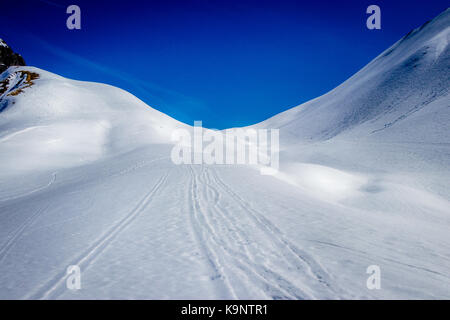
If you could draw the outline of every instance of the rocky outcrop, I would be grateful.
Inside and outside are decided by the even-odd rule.
[[[0,73],[1,73],[11,66],[24,66],[25,62],[23,58],[20,54],[15,53],[1,38],[0,40]]]

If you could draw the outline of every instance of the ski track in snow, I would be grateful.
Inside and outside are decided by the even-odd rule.
[[[205,216],[201,209],[199,197],[197,177],[193,168],[189,165],[189,171],[191,176],[189,188],[187,191],[188,195],[185,199],[190,199],[190,203],[188,205],[190,216],[190,222],[199,247],[202,251],[203,255],[207,258],[209,264],[214,274],[211,278],[211,280],[215,281],[214,284],[219,294],[231,295],[232,298],[237,298],[236,294],[233,290],[232,286],[229,282],[229,279],[225,276],[225,272],[223,264],[221,264],[219,255],[216,249],[207,242],[208,234],[205,233],[211,230],[205,229],[210,226],[205,220]],[[222,283],[218,284],[219,278]]]
[[[86,270],[91,263],[105,250],[114,238],[137,218],[148,206],[154,196],[165,182],[169,173],[168,172],[160,178],[153,187],[131,211],[126,216],[110,229],[98,240],[83,254],[72,262],[70,265],[76,265],[80,267],[80,269]],[[66,275],[65,271],[60,273],[55,277],[49,280],[47,284],[26,299],[53,299],[58,297],[63,292],[66,279]]]
[[[193,167],[189,167],[191,174],[191,185],[190,190],[192,202],[191,219],[195,233],[215,274],[212,278],[215,280],[220,279],[232,298],[246,298],[241,295],[256,289],[255,293],[269,299],[315,299],[318,292],[323,296],[333,297],[339,290],[333,288],[330,276],[317,261],[307,254],[299,249],[283,235],[279,229],[246,201],[238,195],[220,178],[215,170],[202,165],[200,174]],[[237,210],[230,211],[227,207],[220,203],[225,197]],[[243,284],[247,287],[241,294],[234,292],[233,288]]]
[[[21,198],[26,197],[41,191],[50,187],[56,180],[57,172],[53,172],[50,180],[47,184],[43,186],[22,194],[16,196],[6,197],[2,199],[0,199],[0,203]]]
[[[2,263],[5,258],[8,254],[18,239],[22,236],[24,232],[28,227],[32,226],[42,212],[46,212],[45,211],[48,206],[47,207],[43,207],[37,210],[31,215],[22,223],[20,225],[17,229],[14,230],[8,238],[10,238],[1,246],[0,251],[0,263]]]

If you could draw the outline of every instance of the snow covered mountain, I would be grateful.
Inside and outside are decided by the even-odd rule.
[[[250,165],[174,165],[170,158],[173,130],[191,128],[155,110],[127,92],[107,85],[69,80],[34,67],[11,66],[0,77],[0,299],[97,299],[101,298],[182,299],[303,299],[382,298],[386,299],[433,298],[450,299],[450,187],[450,139],[449,69],[450,9],[411,32],[341,85],[325,95],[275,116],[250,128],[280,128],[280,172],[275,176],[263,176]],[[66,268],[75,264],[81,268],[81,290],[68,290]],[[382,288],[371,290],[367,286],[367,268],[372,265],[380,266]]]
[[[448,94],[450,56],[449,51],[449,22],[450,10],[446,10],[441,15],[409,33],[391,47],[382,53],[365,67],[338,87],[324,95],[273,117],[261,123],[260,126],[283,128],[284,134],[290,137],[295,144],[301,140],[323,140],[332,138],[338,135],[369,138],[373,141],[385,140],[403,142],[449,142],[449,134],[447,128],[449,111],[443,102]],[[432,117],[439,113],[439,119]],[[427,132],[425,137],[421,131]]]
[[[448,198],[450,194],[447,175],[449,164],[448,144],[450,140],[450,105],[449,101],[450,65],[450,8],[436,18],[411,31],[396,43],[378,56],[365,67],[349,79],[329,93],[279,114],[252,127],[257,128],[280,128],[282,152],[279,158],[288,174],[279,176],[295,184],[303,184],[306,188],[314,187],[317,183],[316,175],[312,174],[314,182],[309,185],[303,171],[308,170],[308,175],[316,170],[304,163],[323,165],[353,171],[388,175],[391,179],[395,174],[399,180],[413,178],[415,184],[420,179],[420,184],[433,191]],[[320,189],[332,189],[326,178]],[[342,186],[342,180],[339,184],[338,191]],[[363,182],[368,179],[355,179]],[[370,186],[376,190],[380,187]],[[303,167],[298,166],[299,161]]]

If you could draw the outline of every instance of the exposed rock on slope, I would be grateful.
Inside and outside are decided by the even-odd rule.
[[[6,70],[9,66],[25,66],[25,62],[23,58],[20,54],[15,53],[1,38],[0,41],[0,73],[1,73]]]

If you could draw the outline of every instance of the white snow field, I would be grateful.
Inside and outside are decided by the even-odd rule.
[[[257,167],[248,165],[174,165],[170,158],[172,130],[189,127],[151,108],[127,92],[107,85],[69,80],[33,67],[11,67],[1,75],[0,118],[0,299],[450,299],[450,47],[450,9],[430,22],[408,34],[347,81],[327,94],[251,127],[280,130],[280,172],[274,176],[261,175]],[[66,268],[77,264],[81,270],[81,290],[69,290],[66,286]],[[381,288],[368,290],[366,269],[372,265],[380,266]]]

